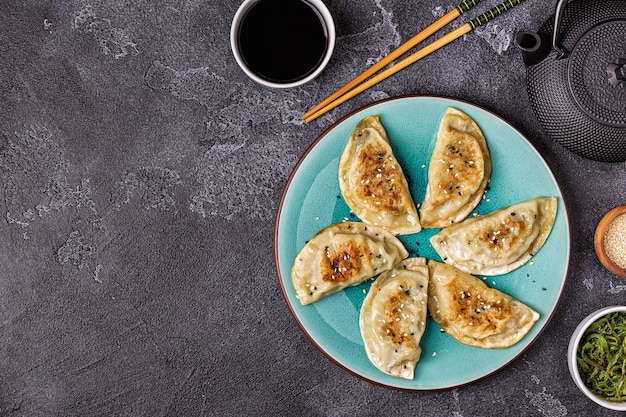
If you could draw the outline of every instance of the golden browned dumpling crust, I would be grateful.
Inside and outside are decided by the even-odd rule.
[[[489,181],[491,173],[491,164],[490,155],[486,141],[479,127],[468,115],[454,108],[448,108],[441,121],[437,134],[437,139],[430,162],[428,172],[428,183],[425,197],[420,210],[422,228],[440,228],[449,226],[466,218],[479,203]]]
[[[360,314],[360,329],[368,358],[379,370],[396,377],[410,379],[414,378],[414,370],[421,354],[420,341],[426,326],[429,271],[424,258],[409,258],[400,262],[391,270],[381,274],[372,285],[363,303]]]
[[[409,255],[400,241],[391,233],[379,227],[365,224],[360,222],[343,222],[326,227],[314,236],[297,255],[292,268],[292,280],[297,297],[303,305],[311,303],[331,294],[350,286],[356,285],[379,274],[392,268],[397,263]]]
[[[445,263],[452,265],[465,272],[481,275],[500,275],[511,271],[523,265],[537,253],[546,241],[555,221],[557,209],[557,197],[543,197],[529,200],[483,215],[466,219],[462,222],[441,230],[429,239],[432,246]]]
[[[493,288],[488,287],[482,280],[472,275],[459,270],[452,266],[430,260],[428,264],[430,272],[428,308],[430,314],[446,333],[460,342],[472,346],[486,348],[505,348],[513,345],[523,338],[539,318],[539,314],[526,305],[507,294]]]
[[[351,209],[363,222],[385,228],[395,234],[406,234],[420,232],[419,216],[410,192],[407,181],[400,165],[396,159],[389,144],[386,132],[377,116],[369,116],[360,121],[350,136],[342,154],[339,165],[339,183],[342,194],[346,202]]]

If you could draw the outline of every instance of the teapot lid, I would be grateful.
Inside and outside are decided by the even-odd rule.
[[[518,42],[521,49],[532,53],[524,56],[527,76],[527,88],[532,109],[547,134],[569,150],[589,159],[605,162],[626,162],[626,8],[623,0],[577,0],[573,1],[559,0],[555,14],[546,21],[531,39],[539,44]]]
[[[570,90],[576,103],[584,112],[588,116],[602,124],[615,127],[626,127],[626,21],[620,20],[603,23],[594,27],[581,37],[571,51],[568,66],[568,78]]]

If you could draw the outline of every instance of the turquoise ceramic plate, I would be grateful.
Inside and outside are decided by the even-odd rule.
[[[288,181],[278,210],[275,229],[275,255],[279,282],[287,303],[301,329],[319,349],[337,364],[353,374],[377,384],[405,390],[434,390],[447,389],[470,383],[493,373],[510,363],[534,342],[547,324],[557,305],[566,279],[570,249],[570,237],[568,220],[561,192],[549,168],[533,146],[512,126],[494,114],[468,103],[442,97],[410,96],[378,102],[353,113],[326,130],[311,146],[299,161]],[[505,275],[483,278],[487,284],[514,296],[540,313],[541,318],[522,341],[507,349],[484,349],[465,346],[440,331],[439,326],[429,317],[421,343],[422,353],[413,380],[403,380],[386,375],[373,366],[366,356],[359,329],[359,311],[371,281],[335,294],[310,305],[302,306],[296,296],[291,282],[290,271],[296,255],[310,238],[324,227],[347,219],[356,220],[341,196],[338,184],[338,161],[349,136],[359,120],[368,115],[379,115],[387,131],[391,145],[408,178],[415,202],[423,201],[427,179],[427,170],[439,122],[448,105],[464,111],[482,128],[490,149],[493,165],[491,182],[485,197],[474,212],[484,213],[538,196],[556,196],[559,200],[556,222],[547,242],[535,257],[522,267]],[[416,234],[400,237],[411,255],[441,260],[429,245],[429,238],[439,229],[429,229]]]

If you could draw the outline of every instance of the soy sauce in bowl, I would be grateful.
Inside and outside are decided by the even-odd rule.
[[[322,1],[296,0],[260,0],[253,3],[242,15],[236,33],[236,47],[244,71],[279,87],[292,84],[306,79],[327,62],[334,37],[334,27],[330,27],[333,23],[326,9],[324,15],[318,8]]]

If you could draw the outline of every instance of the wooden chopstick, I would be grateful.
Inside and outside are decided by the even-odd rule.
[[[406,58],[393,65],[372,78],[352,89],[333,101],[318,110],[304,119],[308,123],[319,117],[369,88],[392,75],[426,56],[449,43],[470,32],[471,28],[466,24],[462,26],[438,39],[432,43]]]
[[[356,85],[375,72],[368,70],[316,106],[301,117],[308,123],[312,121],[376,84],[421,59],[473,30],[477,27],[484,24],[513,7],[520,4],[523,0],[505,0],[505,1],[481,15],[471,20],[464,25],[445,35],[392,66],[381,72],[372,78],[359,85]],[[438,20],[440,20],[445,17],[450,18],[459,6]],[[475,6],[480,0],[469,0],[461,4],[470,3]],[[370,74],[364,77],[362,75],[370,71]],[[385,63],[378,67],[385,67]],[[418,38],[419,34],[411,39]],[[394,53],[402,47],[402,46],[394,51]],[[360,78],[360,81],[354,81]]]
[[[421,31],[406,42],[400,46],[339,89],[324,100],[312,108],[301,117],[305,120],[313,114],[348,91],[368,78],[405,53],[418,44],[432,35],[452,21],[459,17],[460,13],[458,7],[453,9]],[[474,5],[482,0],[473,0],[469,2]]]
[[[469,10],[483,0],[465,0],[453,9],[441,17],[387,55],[376,63],[318,104],[305,113],[301,118],[305,120],[328,104],[335,100],[348,91],[371,76],[414,47]]]

